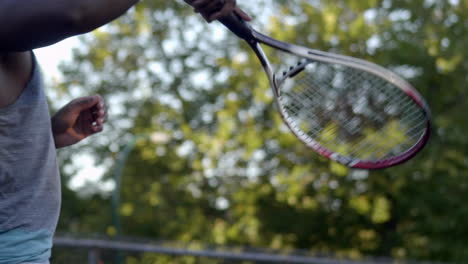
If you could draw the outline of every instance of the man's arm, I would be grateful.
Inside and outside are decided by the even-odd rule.
[[[25,51],[53,44],[71,36],[86,33],[112,21],[120,16],[140,0],[0,0],[0,53],[18,51]]]

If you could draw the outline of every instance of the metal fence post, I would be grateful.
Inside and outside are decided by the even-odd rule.
[[[90,250],[89,248],[88,255],[88,263],[91,264],[98,264],[98,250],[93,248],[91,248]]]

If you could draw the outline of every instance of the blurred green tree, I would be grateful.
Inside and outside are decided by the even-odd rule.
[[[80,146],[61,152],[62,172],[65,182],[74,176],[72,162],[78,150],[93,154],[97,162],[108,169],[104,181],[112,177],[112,166],[117,155],[134,134],[146,134],[154,136],[139,139],[125,166],[121,210],[124,235],[223,245],[244,245],[277,249],[300,249],[354,258],[366,256],[390,256],[395,258],[463,262],[468,260],[468,228],[464,221],[468,218],[468,209],[463,206],[468,197],[468,147],[466,109],[468,57],[468,2],[464,0],[439,1],[435,0],[265,0],[240,4],[255,17],[254,26],[278,39],[320,49],[362,58],[388,67],[408,79],[427,99],[433,111],[434,121],[433,137],[428,147],[412,161],[394,168],[372,172],[351,170],[319,157],[302,145],[287,131],[274,107],[267,80],[249,48],[216,23],[207,24],[180,1],[143,1],[124,17],[81,38],[81,45],[75,49],[73,63],[61,66],[65,79],[55,87],[61,93],[103,94],[110,106],[110,119],[106,131],[94,139],[94,144]],[[59,231],[116,234],[111,224],[109,195],[104,191],[89,197],[66,189]]]

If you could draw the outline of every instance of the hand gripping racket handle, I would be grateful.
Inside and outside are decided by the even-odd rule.
[[[250,26],[241,18],[236,14],[232,11],[230,14],[224,17],[217,19],[231,31],[239,37],[247,41],[254,39],[254,37],[252,33],[253,32]]]

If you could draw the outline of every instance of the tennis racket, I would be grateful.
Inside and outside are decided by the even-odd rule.
[[[320,155],[352,168],[369,169],[380,169],[400,164],[410,159],[422,149],[429,139],[431,125],[429,107],[419,93],[407,82],[389,70],[368,61],[321,51],[279,41],[257,31],[233,13],[218,20],[229,29],[248,43],[260,61],[271,85],[277,107],[285,124],[300,141]],[[294,63],[275,73],[272,66],[263,50],[261,43],[294,58]]]

